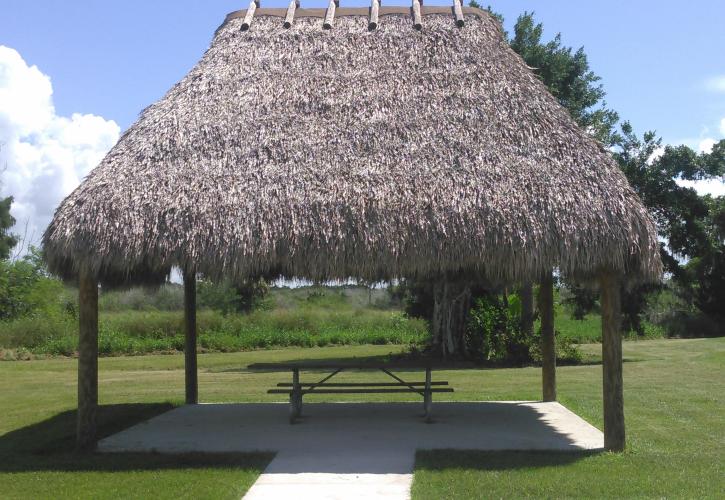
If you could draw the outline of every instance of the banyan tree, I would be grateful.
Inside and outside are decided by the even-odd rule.
[[[627,284],[659,280],[661,271],[656,232],[649,215],[606,149],[578,125],[507,43],[498,21],[482,10],[461,7],[458,0],[450,7],[382,7],[374,0],[371,8],[299,9],[293,1],[288,9],[251,8],[228,15],[200,62],[158,102],[145,109],[101,163],[59,207],[43,238],[49,270],[80,285],[80,308],[78,445],[85,448],[94,444],[97,397],[97,286],[162,283],[175,266],[183,271],[186,301],[186,392],[189,404],[197,401],[195,295],[196,274],[239,279],[271,274],[320,280],[354,277],[370,281],[412,277],[437,281],[442,318],[455,314],[455,282],[461,275],[509,286],[530,282],[541,283],[544,399],[555,400],[551,272],[600,287],[602,295],[605,447],[623,449],[624,431],[619,292]]]

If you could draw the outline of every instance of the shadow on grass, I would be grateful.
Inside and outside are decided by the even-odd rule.
[[[165,455],[145,453],[125,453],[111,454],[74,452],[77,410],[69,410],[37,423],[0,435],[0,472],[58,471],[63,472],[98,471],[128,471],[205,468],[242,468],[263,470],[272,458],[273,454],[265,453],[244,454],[230,453],[209,454],[200,453]],[[98,426],[98,438],[102,439],[175,408],[171,403],[152,404],[124,404],[99,406],[97,418]]]
[[[490,451],[468,450],[420,450],[416,453],[415,472],[425,471],[436,472],[451,470],[504,471],[510,470],[527,469],[567,465],[591,457],[602,454],[602,450],[560,451]]]
[[[444,360],[434,359],[424,356],[414,356],[404,353],[358,357],[312,358],[300,358],[288,359],[273,363],[255,363],[237,368],[209,369],[209,373],[256,373],[289,372],[290,368],[275,367],[272,365],[299,365],[300,369],[310,373],[321,373],[347,365],[370,365],[370,369],[375,369],[377,365],[386,364],[391,366],[391,371],[398,372],[420,372],[425,365],[430,365],[433,370],[477,370],[482,371],[509,368],[541,367],[537,364],[520,364],[493,362],[478,362],[463,360]],[[557,360],[557,366],[602,366],[602,361],[600,357],[587,356],[579,362],[561,361]],[[629,363],[647,361],[643,358],[625,357],[622,362]],[[354,368],[350,371],[358,370],[361,368]],[[305,365],[313,367],[305,369]]]

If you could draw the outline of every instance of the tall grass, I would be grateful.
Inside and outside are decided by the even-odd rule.
[[[391,300],[387,291],[348,286],[344,287],[308,287],[293,289],[273,289],[260,309],[250,313],[231,313],[226,315],[214,310],[200,310],[197,316],[200,350],[213,352],[228,352],[278,347],[371,344],[423,344],[428,336],[427,326],[424,320],[409,318]],[[100,298],[99,351],[101,355],[129,355],[153,352],[173,352],[182,350],[184,345],[183,314],[183,290],[177,285],[168,285],[156,291],[137,289],[120,292],[103,292]],[[74,307],[55,307],[26,317],[0,322],[0,348],[22,350],[38,355],[73,355],[77,348],[77,321]],[[555,325],[561,339],[576,343],[600,342],[601,324],[599,315],[589,315],[582,321],[572,319],[569,311],[557,302]],[[652,337],[663,336],[664,332],[647,323]]]
[[[378,344],[401,344],[422,343],[427,335],[427,327],[424,321],[405,317],[401,312],[392,311],[357,309],[330,310],[309,308],[262,310],[247,314],[232,314],[225,316],[215,311],[199,311],[197,316],[200,347],[202,351],[229,352],[263,348],[295,346],[307,347],[335,345]],[[123,355],[182,350],[184,345],[183,318],[180,312],[158,311],[101,312],[99,323],[99,354],[104,355]],[[7,348],[24,348],[35,354],[71,355],[77,350],[77,322],[69,316],[58,315],[53,317],[28,317],[0,324],[0,346]]]

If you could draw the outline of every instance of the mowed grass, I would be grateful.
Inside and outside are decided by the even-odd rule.
[[[623,454],[603,453],[593,454],[498,452],[422,451],[417,454],[413,499],[526,497],[587,498],[725,498],[725,338],[711,339],[627,342],[624,347],[625,403],[628,443],[628,450]],[[601,366],[559,367],[558,374],[559,400],[598,428],[602,427]],[[599,346],[586,345],[588,353],[599,352]],[[513,376],[512,383],[518,385],[521,377]]]
[[[725,487],[723,466],[725,442],[725,339],[693,339],[625,342],[625,402],[629,448],[624,454],[579,455],[575,454],[420,451],[417,459],[412,498],[561,497],[722,497]],[[69,358],[33,361],[0,363],[0,389],[3,405],[0,421],[0,498],[48,498],[191,497],[214,498],[240,498],[271,457],[263,455],[233,455],[168,457],[156,455],[84,456],[71,454],[76,384],[76,361]],[[100,359],[100,426],[105,434],[181,403],[183,396],[183,356],[145,356]],[[205,402],[283,401],[285,397],[265,394],[267,389],[286,378],[288,374],[247,371],[249,363],[315,359],[351,358],[378,359],[397,355],[401,346],[348,346],[199,355],[200,397]],[[450,382],[457,391],[438,400],[537,400],[540,396],[540,370],[536,368],[500,369],[451,368],[436,375]],[[561,367],[557,372],[560,401],[601,429],[601,365]],[[309,401],[353,401],[418,400],[412,396],[365,395],[319,396]],[[600,346],[583,346],[592,356],[598,353]],[[340,378],[355,378],[354,372]]]

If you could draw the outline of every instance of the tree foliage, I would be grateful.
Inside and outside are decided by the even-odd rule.
[[[220,311],[224,314],[239,312],[249,312],[261,306],[269,290],[269,285],[262,279],[253,279],[237,282],[228,280],[217,283],[207,279],[202,279],[198,284],[198,298],[199,306]]]
[[[7,198],[0,200],[0,261],[9,258],[11,252],[17,243],[17,237],[9,233],[9,231],[16,222],[10,213],[10,209],[13,202],[13,197],[7,197]]]
[[[64,307],[63,300],[63,286],[61,282],[48,276],[38,249],[32,246],[30,252],[22,259],[11,261],[5,259],[0,261],[0,320],[9,320],[38,313],[49,314],[51,308]]]
[[[713,244],[713,232],[716,228],[709,213],[717,208],[709,197],[699,196],[694,189],[680,185],[677,180],[700,180],[722,175],[725,171],[725,139],[715,146],[711,153],[697,153],[687,146],[663,146],[654,132],[646,132],[641,140],[634,133],[631,125],[625,121],[622,127],[622,138],[614,155],[630,183],[642,200],[655,221],[659,235],[667,242],[662,244],[662,255],[666,271],[679,278],[683,271],[682,258],[690,259],[711,252]]]

